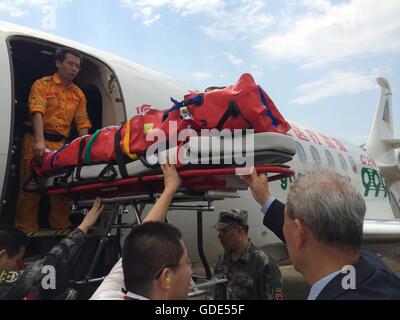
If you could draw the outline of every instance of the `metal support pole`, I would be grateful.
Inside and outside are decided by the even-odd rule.
[[[97,250],[88,272],[84,280],[84,283],[88,283],[96,265],[99,258],[106,243],[109,239],[110,234],[112,226],[119,211],[119,207],[116,203],[110,215],[106,225],[105,230],[101,238],[100,243]]]
[[[208,280],[211,279],[211,271],[206,257],[204,253],[203,242],[203,227],[202,210],[197,210],[197,232],[198,252],[206,273],[206,277]]]
[[[118,227],[116,229],[116,236],[118,240],[118,253],[120,257],[122,254],[122,248],[120,242],[121,237],[122,235],[121,231],[121,227],[119,227],[122,223],[122,216],[124,212],[124,207],[120,206],[117,218],[117,223]],[[113,223],[110,227],[110,229],[113,229],[114,227]],[[114,221],[113,222],[114,224]]]
[[[88,273],[80,283],[88,283],[97,281],[100,279],[90,279],[101,253],[111,234],[111,229],[117,229],[116,235],[119,239],[122,236],[121,229],[131,229],[135,224],[122,223],[122,213],[126,205],[131,205],[138,225],[142,223],[142,214],[147,204],[152,204],[154,200],[149,198],[148,195],[137,195],[133,196],[119,197],[103,199],[103,204],[112,204],[113,208],[105,227],[98,247]],[[170,210],[192,211],[197,211],[197,232],[198,252],[206,273],[206,279],[211,280],[211,270],[204,252],[203,239],[203,212],[211,212],[215,209],[212,205],[215,200],[222,200],[226,198],[237,198],[237,194],[231,194],[213,192],[203,195],[193,195],[177,194],[173,202],[196,202],[205,201],[207,205],[181,205],[171,204]],[[93,204],[93,200],[82,200],[75,202],[82,207],[88,207]],[[194,291],[191,293],[196,295],[200,293],[192,279],[191,284]]]
[[[137,204],[135,201],[132,205],[133,210],[136,218],[136,223],[138,224],[142,224],[142,220],[141,216],[144,210],[145,206],[145,204],[143,203],[140,204],[140,208],[138,208]]]

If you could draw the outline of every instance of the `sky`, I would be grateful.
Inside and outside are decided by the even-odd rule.
[[[271,97],[285,118],[352,143],[361,144],[367,141],[380,91],[376,81],[377,76],[386,78],[392,86],[395,134],[400,137],[400,43],[400,0],[198,0],[0,0],[0,19],[74,40],[98,48],[159,71],[200,90],[213,85],[221,86],[235,83],[243,73],[249,72]]]

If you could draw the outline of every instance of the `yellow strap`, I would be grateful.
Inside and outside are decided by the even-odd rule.
[[[130,153],[130,144],[129,146],[130,140],[130,127],[131,119],[129,119],[126,124],[126,130],[123,143],[124,149],[125,152],[128,157],[133,160],[137,160],[139,158],[137,154],[133,153]]]

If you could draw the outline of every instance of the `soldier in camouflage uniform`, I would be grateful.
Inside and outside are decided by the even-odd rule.
[[[26,247],[27,240],[24,241],[18,229],[0,228],[0,233],[10,233],[9,241],[15,239],[19,239],[20,246],[12,251],[17,251],[16,254],[8,252],[13,245],[5,243],[7,241],[6,237],[1,237],[0,250],[0,300],[15,300],[37,298],[43,279],[47,274],[44,270],[45,265],[54,267],[56,273],[60,271],[73,261],[79,251],[82,247],[85,241],[85,235],[90,228],[95,224],[103,208],[100,198],[97,198],[92,208],[87,214],[81,224],[65,238],[53,248],[50,251],[44,258],[33,263],[22,271],[17,271],[19,260],[23,257]]]
[[[227,278],[227,283],[217,285],[214,289],[214,299],[223,300],[233,300],[248,299],[259,300],[263,299],[268,300],[282,300],[282,279],[280,271],[274,260],[265,253],[256,247],[248,238],[247,212],[243,210],[238,210],[234,209],[221,212],[219,216],[218,222],[214,227],[219,233],[219,238],[225,250],[224,256],[220,256],[214,270],[214,277],[218,279]]]

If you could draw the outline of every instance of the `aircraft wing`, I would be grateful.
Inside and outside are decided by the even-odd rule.
[[[389,244],[394,243],[400,244],[400,219],[386,220],[372,220],[366,219],[364,221],[363,232],[363,240],[367,243],[375,244],[376,243],[380,243],[384,244],[385,243]]]
[[[398,263],[400,263],[400,219],[393,220],[364,220],[364,245],[377,253],[382,257],[383,256],[393,260]]]

